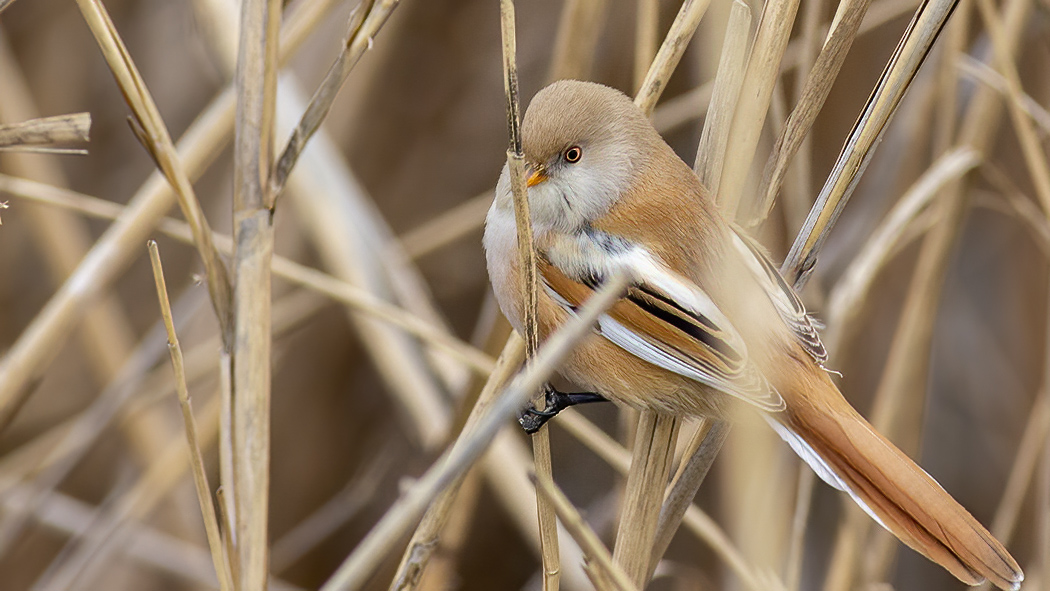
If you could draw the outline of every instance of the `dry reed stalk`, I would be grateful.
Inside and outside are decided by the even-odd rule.
[[[235,481],[234,464],[234,438],[223,435],[233,432],[233,384],[231,355],[224,349],[220,349],[219,368],[219,393],[220,405],[218,446],[220,485],[216,492],[223,540],[226,550],[225,554],[230,561],[229,568],[236,590],[241,579],[240,570],[240,553],[237,545],[236,500],[232,491],[228,492],[222,483],[231,483]]]
[[[947,185],[938,210],[939,221],[925,237],[890,350],[890,354],[877,389],[871,419],[874,426],[905,450],[914,450],[917,445],[919,423],[917,419],[924,397],[929,369],[929,354],[933,333],[934,312],[939,303],[950,256],[961,230],[968,203],[964,176]],[[863,539],[870,530],[870,523],[858,510],[851,507],[849,515],[839,530],[825,587],[829,591],[847,588],[853,579]],[[1002,106],[994,90],[982,86],[970,101],[957,141],[960,146],[983,152],[989,144],[1001,112]],[[1014,41],[1009,53],[1016,52],[1022,26],[1031,5],[1027,0],[1011,0],[1003,8],[1007,30]],[[909,428],[902,430],[899,425],[905,420],[910,421]],[[900,408],[906,403],[911,412],[903,413]],[[907,441],[900,442],[901,432],[906,433]],[[879,561],[883,565],[889,564],[886,558]]]
[[[823,106],[849,51],[860,30],[860,26],[872,0],[852,0],[838,4],[832,24],[832,28],[800,92],[799,100],[778,137],[766,165],[757,195],[758,203],[749,225],[759,222],[767,216],[784,181],[789,164],[802,145]]]
[[[580,310],[578,316],[551,335],[540,349],[532,363],[518,375],[497,399],[487,414],[479,420],[477,428],[465,436],[463,442],[443,454],[409,491],[394,504],[322,587],[322,591],[330,591],[360,588],[399,537],[418,520],[426,508],[438,494],[479,457],[504,424],[518,413],[523,404],[549,377],[569,353],[578,341],[588,335],[598,317],[620,297],[627,284],[627,277],[618,274],[610,278]]]
[[[802,141],[788,169],[784,193],[781,201],[784,214],[784,226],[788,233],[801,226],[813,200],[813,167],[812,158],[813,140],[809,134]],[[801,97],[807,78],[811,74],[818,55],[823,47],[827,35],[822,26],[827,10],[827,4],[822,0],[813,0],[803,5],[800,28],[802,32],[796,42],[790,42],[781,66],[787,66],[787,55],[793,44],[798,43],[800,47],[794,73],[794,94],[790,98],[797,104]],[[861,20],[860,29],[868,19],[866,18]],[[857,35],[862,34],[859,29]]]
[[[765,4],[758,25],[731,125],[719,187],[718,202],[729,219],[734,219],[745,190],[745,185],[770,103],[774,86],[779,78],[781,63],[799,4],[798,0],[775,0]]]
[[[925,171],[900,198],[867,240],[859,253],[854,256],[847,268],[828,294],[825,311],[828,327],[824,332],[823,339],[829,351],[840,351],[845,343],[849,342],[857,326],[857,320],[879,272],[891,262],[891,256],[899,250],[901,241],[907,230],[931,204],[943,188],[980,164],[980,156],[977,151],[965,147],[956,149],[944,154]]]
[[[1031,490],[1034,496],[1041,494],[1046,481],[1034,481],[1039,470],[1045,470],[1045,454],[1050,435],[1050,363],[1044,362],[1042,383],[1034,401],[998,506],[990,526],[990,531],[1003,543],[1009,543],[1013,536],[1026,494]],[[1044,335],[1045,342],[1050,343],[1050,322]],[[990,591],[991,585],[986,582],[977,589],[981,591]]]
[[[446,245],[472,234],[480,227],[492,202],[493,196],[492,191],[487,191],[479,195],[470,198],[403,234],[399,239],[406,255],[413,259],[417,259]]]
[[[482,374],[488,374],[493,368],[493,359],[477,349],[452,335],[442,326],[437,326],[400,307],[388,303],[369,292],[330,275],[278,255],[273,257],[273,274],[291,283],[319,293],[405,331],[447,354],[462,364]],[[0,191],[22,198],[76,211],[86,215],[103,219],[117,219],[124,210],[124,206],[61,188],[0,174]],[[158,230],[168,236],[185,243],[192,244],[192,236],[188,224],[165,217],[158,224]],[[233,240],[226,235],[214,233],[215,246],[222,255],[233,254]]]
[[[299,173],[288,178],[288,192],[306,236],[313,241],[326,265],[339,278],[367,288],[380,297],[397,301],[435,325],[443,324],[432,303],[422,292],[418,272],[406,264],[407,258],[400,255],[390,230],[348,168],[332,141],[322,132],[305,149],[309,151],[308,157],[298,164]],[[430,450],[441,444],[448,435],[449,416],[442,385],[436,381],[431,363],[445,376],[459,368],[443,358],[427,360],[414,341],[385,325],[351,311],[351,319],[360,334],[370,356],[412,427],[413,435],[425,449]],[[212,38],[217,41],[219,61],[229,68],[233,62],[232,51],[236,19],[233,15],[234,3],[213,1],[197,4],[199,11],[214,28]],[[277,132],[290,134],[308,106],[291,78],[282,76],[278,81]]]
[[[987,0],[976,0],[980,12],[991,40],[999,70],[1006,84],[1007,97],[1006,104],[1031,179],[1035,189],[1036,195],[1046,214],[1050,216],[1050,165],[1031,121],[1024,113],[1024,95],[1010,42],[1006,37],[1003,24],[993,5]]]
[[[49,301],[0,360],[0,405],[11,411],[16,410],[29,395],[28,384],[39,377],[65,337],[81,319],[91,302],[107,289],[127,266],[156,223],[175,202],[175,197],[163,175],[158,172],[153,174],[132,198],[124,215],[92,247]],[[184,170],[193,178],[199,175],[225,143],[232,124],[234,96],[228,88],[218,95],[187,130],[180,141],[178,158]],[[282,54],[286,60],[319,22],[325,6],[319,3],[307,3],[290,19]]]
[[[649,572],[650,578],[656,568],[660,558],[665,553],[680,525],[685,513],[691,505],[714,460],[728,436],[730,428],[728,423],[723,421],[704,420],[697,427],[692,437],[678,469],[667,492],[660,515]]]
[[[597,535],[588,525],[570,501],[552,480],[536,475],[535,480],[537,491],[551,502],[560,519],[574,539],[578,542],[582,549],[591,569],[597,566],[597,571],[591,575],[598,591],[628,591],[639,589],[613,559]]]
[[[634,443],[630,470],[628,474],[613,556],[616,563],[621,566],[637,587],[645,587],[650,575],[650,564],[655,558],[653,554],[664,490],[669,476],[679,424],[676,417],[644,410],[640,415]]]
[[[0,124],[0,149],[41,146],[59,143],[88,142],[91,123],[90,113],[83,112],[70,114],[31,119],[14,123]],[[86,154],[87,150],[77,149],[68,153]]]
[[[193,232],[194,240],[204,265],[211,299],[227,344],[231,343],[231,286],[225,264],[214,247],[210,227],[196,198],[189,175],[183,166],[166,126],[140,74],[103,5],[97,0],[79,0],[78,5],[101,50],[134,116],[133,130],[174,190],[181,209]]]
[[[707,81],[693,88],[674,97],[666,99],[653,111],[652,120],[653,126],[662,134],[672,131],[689,122],[706,116],[712,100],[714,85],[713,81]]]
[[[660,511],[678,432],[678,422],[673,416],[659,415],[652,411],[642,411],[638,419],[638,427],[634,443],[634,456],[627,482],[613,555],[614,562],[620,565],[637,587],[644,587],[649,577],[649,565],[653,557],[653,543],[658,525]],[[640,86],[634,102],[645,113],[651,115],[672,73],[679,62],[709,5],[709,0],[684,0]]]
[[[645,113],[651,115],[671,76],[685,52],[699,23],[710,4],[710,0],[684,0],[673,22],[648,70],[644,79],[640,85],[634,103]]]
[[[90,362],[92,371],[99,383],[109,383],[120,370],[134,343],[133,328],[116,297],[107,296],[99,299],[85,318],[83,328],[79,332],[81,346]],[[30,228],[44,256],[56,285],[61,285],[64,280],[76,267],[78,262],[91,247],[90,231],[85,223],[65,213],[45,210],[34,206],[28,206],[25,213]],[[0,101],[3,120],[25,119],[37,116],[39,112],[24,75],[7,43],[0,41],[0,78],[5,82],[0,87]],[[56,157],[27,157],[17,154],[8,154],[3,158],[5,169],[12,174],[62,185],[69,183]],[[133,451],[142,463],[148,462],[149,452],[160,444],[157,435],[161,433],[155,421],[150,425],[132,426],[128,434],[134,444]]]
[[[180,407],[183,417],[186,436],[191,458],[191,465],[195,487],[203,518],[208,544],[221,591],[229,591],[233,586],[223,545],[205,469],[189,395],[182,351],[176,333],[158,248],[155,241],[149,241],[148,246],[161,312],[168,341],[168,345]]]
[[[796,591],[800,588],[802,575],[803,557],[809,515],[812,504],[812,498],[817,476],[808,465],[803,462],[798,462],[798,479],[796,491],[796,506],[792,516],[791,531],[785,563],[783,579],[785,588],[789,591]]]
[[[526,364],[534,359],[539,346],[538,311],[538,279],[525,173],[525,165],[520,126],[515,13],[513,0],[500,0],[500,13],[504,88],[506,97],[509,144],[507,152],[507,160],[515,217],[521,287],[523,291],[523,321]],[[544,591],[558,591],[560,583],[560,558],[556,517],[549,501],[537,495],[537,509]],[[536,474],[545,478],[553,478],[549,433],[544,425],[531,436]],[[543,409],[546,396],[537,388],[532,404]]]
[[[564,79],[588,79],[591,72],[597,43],[608,0],[567,0],[563,5],[555,40],[551,65],[547,78],[552,81]]]
[[[963,1],[957,6],[952,21],[948,26],[940,56],[941,63],[937,77],[936,99],[938,107],[934,114],[933,153],[938,154],[950,149],[957,131],[960,102],[957,90],[959,76],[955,64],[966,55],[973,2]]]
[[[746,68],[752,16],[750,8],[741,1],[734,0],[731,8],[724,41],[707,113],[698,146],[693,168],[704,185],[718,200],[722,171],[726,156],[729,134]]]
[[[391,583],[390,591],[405,591],[416,588],[431,556],[439,543],[438,537],[447,520],[456,498],[459,487],[463,481],[462,476],[455,480],[433,500],[415,531],[404,553],[396,574]],[[522,339],[512,336],[506,343],[502,352],[481,391],[454,446],[459,444],[463,437],[477,426],[478,422],[495,400],[495,396],[500,392],[524,359],[525,347]]]
[[[849,198],[873,154],[873,150],[932,45],[939,35],[958,0],[932,0],[921,5],[903,35],[895,51],[843,147],[834,167],[781,268],[781,274],[798,289],[802,287],[815,263],[818,252]]]
[[[65,591],[87,585],[114,552],[125,542],[126,526],[131,522],[145,518],[171,489],[182,480],[191,463],[188,458],[185,434],[180,434],[168,442],[162,453],[134,485],[114,499],[111,505],[100,513],[89,528],[80,532],[66,544],[70,551],[59,554],[59,563],[33,586],[41,591]],[[217,439],[219,412],[219,396],[212,396],[199,412],[196,423],[201,426],[199,444],[206,449]]]
[[[964,74],[995,89],[1005,96],[1009,94],[1005,77],[986,64],[966,55],[960,55],[954,65]],[[1043,134],[1050,133],[1050,111],[1041,105],[1028,93],[1021,91],[1018,96],[1021,108],[1028,117],[1043,130]]]
[[[276,94],[277,56],[282,3],[278,0],[246,0],[241,6],[239,46],[235,79],[237,102],[233,155],[234,284],[232,298],[234,331],[226,345],[231,364],[230,430],[222,433],[232,447],[231,480],[221,482],[233,497],[233,543],[238,555],[234,589],[242,591],[264,589],[268,577],[271,392],[271,312],[272,294],[271,263],[274,246],[273,210],[275,197],[267,182],[271,175]]]
[[[272,573],[279,574],[287,569],[314,549],[324,540],[330,537],[341,527],[360,512],[376,494],[380,482],[393,466],[393,455],[388,449],[381,451],[369,460],[347,480],[347,484],[328,500],[276,540],[271,546],[270,559],[270,568]]]
[[[121,547],[123,559],[133,561],[140,568],[151,569],[170,577],[174,580],[214,588],[218,586],[208,550],[200,546],[140,523],[128,523],[127,544]],[[89,528],[97,512],[97,507],[61,493],[57,493],[36,509],[32,516],[42,528],[63,536],[73,536]],[[6,511],[24,512],[31,493],[23,487],[16,487],[0,501]],[[275,581],[274,590],[291,587]]]
[[[504,429],[497,436],[481,461],[487,486],[493,491],[521,537],[534,555],[537,562],[542,560],[537,522],[537,493],[531,479],[534,472],[531,450],[512,429]],[[559,544],[562,568],[561,581],[566,589],[583,590],[588,588],[589,582],[582,565],[583,560],[582,549],[559,528],[559,540],[566,542]]]
[[[484,483],[484,477],[480,470],[471,470],[466,473],[455,500],[448,514],[448,519],[440,534],[439,546],[428,566],[423,572],[417,587],[421,591],[442,591],[456,586],[461,583],[458,571],[460,560],[465,551],[469,553],[467,546],[470,540],[470,535],[478,524],[478,504],[481,500]]]
[[[343,45],[343,49],[326,74],[324,79],[315,92],[300,121],[292,133],[274,167],[270,182],[270,191],[274,198],[279,196],[294,166],[306,144],[327,116],[338,92],[354,67],[368,49],[372,46],[374,37],[390,16],[401,0],[382,0],[376,5],[373,0],[366,0],[354,9]]]
[[[635,38],[633,74],[634,78],[633,88],[637,93],[642,87],[650,64],[654,61],[658,45],[658,34],[660,7],[658,0],[636,0]]]

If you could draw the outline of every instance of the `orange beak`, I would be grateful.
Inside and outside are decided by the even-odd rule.
[[[534,167],[530,164],[526,169],[527,176],[526,181],[527,187],[532,187],[549,179],[542,167]]]

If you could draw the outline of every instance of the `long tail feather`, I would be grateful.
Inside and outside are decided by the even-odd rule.
[[[846,491],[871,515],[904,543],[941,565],[963,582],[973,586],[987,580],[1001,589],[1017,590],[1024,576],[1018,565],[1002,545],[931,477],[903,453],[881,435],[843,399],[831,383],[823,382],[816,387],[834,390],[790,404],[785,412],[777,416],[776,431],[830,484]]]

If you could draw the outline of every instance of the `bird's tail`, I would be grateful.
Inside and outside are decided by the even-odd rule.
[[[968,585],[978,585],[986,579],[1001,589],[1017,590],[1024,576],[1018,565],[1002,545],[931,477],[902,452],[882,436],[842,398],[830,381],[821,380],[816,387],[835,390],[790,405],[771,422],[776,430],[809,465],[828,483],[849,493],[864,510],[904,543],[945,568]]]

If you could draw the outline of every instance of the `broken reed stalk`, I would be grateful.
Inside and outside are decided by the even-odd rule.
[[[110,295],[98,299],[93,312],[86,317],[80,335],[80,347],[87,355],[92,367],[92,373],[101,381],[109,382],[121,369],[133,346],[134,334],[131,322],[117,297]],[[29,228],[42,248],[47,265],[56,285],[60,285],[91,247],[93,237],[86,222],[67,213],[30,206],[25,211]],[[30,87],[24,69],[20,67],[10,44],[0,43],[0,78],[5,81],[0,87],[0,104],[4,105],[0,116],[6,121],[19,121],[39,116],[40,109]],[[12,153],[4,156],[4,168],[9,174],[48,181],[56,185],[69,184],[57,157],[29,157]],[[127,426],[134,441],[160,443],[155,422],[147,421]],[[145,445],[134,445],[134,450],[138,458],[147,458],[150,454]]]
[[[549,378],[579,341],[590,334],[597,319],[622,296],[629,279],[622,274],[616,274],[608,280],[580,310],[578,316],[561,327],[546,340],[534,359],[497,398],[488,413],[478,421],[477,428],[466,435],[462,443],[445,452],[427,471],[385,514],[322,587],[320,591],[359,590],[405,532],[417,521],[434,498],[486,451],[488,445],[509,420],[516,417],[523,405]]]
[[[231,429],[222,435],[232,443],[232,481],[222,483],[232,491],[235,529],[234,537],[238,558],[236,589],[246,591],[264,588],[268,577],[268,524],[270,479],[271,335],[271,263],[274,246],[273,210],[274,198],[266,181],[270,178],[272,163],[278,43],[282,4],[280,0],[246,0],[241,4],[240,35],[235,82],[237,101],[233,159],[234,165],[233,207],[235,283],[233,293],[233,338],[227,345],[232,365],[232,399],[227,405],[231,412]]]
[[[147,243],[162,317],[168,340],[168,345],[180,408],[182,412],[196,493],[202,514],[209,548],[221,591],[229,591],[233,589],[233,584],[212,498],[211,490],[206,473],[195,421],[189,396],[182,350],[176,333],[157,243],[151,240]]]
[[[0,148],[41,146],[60,143],[88,142],[91,123],[90,113],[83,112],[71,114],[39,118],[11,124],[0,125]],[[77,153],[86,153],[86,150],[78,150]]]

